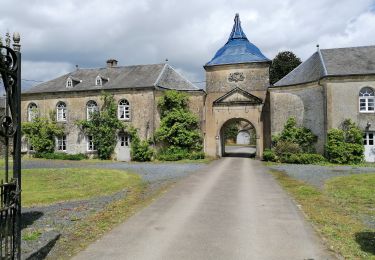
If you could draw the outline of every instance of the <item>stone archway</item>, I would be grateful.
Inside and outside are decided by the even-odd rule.
[[[229,156],[232,157],[255,157],[258,153],[257,154],[256,137],[256,130],[253,124],[249,120],[242,118],[231,118],[223,123],[220,128],[219,135],[219,147],[218,155],[221,157]],[[237,138],[240,133],[248,136],[247,143],[243,143],[239,144],[233,140],[234,136]],[[250,132],[251,132],[255,141],[251,140]]]

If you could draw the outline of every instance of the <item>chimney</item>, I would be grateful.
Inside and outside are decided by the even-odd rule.
[[[113,59],[109,59],[105,62],[107,63],[107,68],[109,68],[116,67],[118,62],[117,60]]]

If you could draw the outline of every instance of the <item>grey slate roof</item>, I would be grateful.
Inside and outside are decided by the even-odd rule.
[[[375,74],[375,46],[365,46],[363,47],[337,48],[335,49],[322,49],[316,52],[309,58],[288,74],[283,78],[274,84],[275,87],[294,85],[316,81],[324,77],[331,76],[358,75]]]
[[[141,65],[117,67],[89,69],[79,69],[52,80],[40,84],[22,93],[25,94],[40,93],[63,92],[97,90],[120,89],[138,89],[154,87],[160,87],[168,89],[185,90],[200,90],[189,81],[176,72],[169,64],[153,64],[151,65]],[[104,81],[102,86],[96,86],[95,82],[97,75],[110,80]],[[75,82],[74,86],[69,88],[66,87],[66,82],[69,77],[73,78]]]

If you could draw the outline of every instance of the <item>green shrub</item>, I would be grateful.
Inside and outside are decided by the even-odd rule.
[[[129,133],[131,137],[131,159],[135,161],[140,161],[142,162],[149,161],[152,159],[154,152],[152,148],[151,149],[149,143],[145,140],[141,141],[138,135],[137,131],[138,130],[133,127],[129,127]]]
[[[280,142],[279,140],[274,148],[274,150],[275,154],[279,157],[286,156],[290,156],[288,155],[293,154],[302,153],[302,149],[300,148],[299,144],[288,141],[280,140]]]
[[[56,153],[37,153],[33,156],[36,158],[52,159],[65,160],[80,160],[87,159],[87,157],[86,155],[81,153],[77,154]]]
[[[273,136],[273,141],[276,145],[280,142],[286,142],[291,143],[298,144],[299,148],[305,153],[310,153],[315,152],[314,144],[317,140],[317,136],[313,134],[311,130],[301,126],[297,126],[295,118],[291,117],[287,120],[282,131],[279,135]]]
[[[170,147],[163,149],[160,150],[157,158],[160,160],[165,161],[176,161],[189,158],[189,152],[187,149],[179,147],[174,146],[170,146]]]
[[[326,154],[329,161],[333,163],[344,164],[355,164],[360,163],[364,160],[364,155],[363,136],[363,132],[350,120],[345,120],[342,125],[341,129],[330,129],[327,135]]]
[[[46,118],[36,117],[32,122],[26,122],[22,123],[22,132],[26,137],[28,142],[33,148],[37,153],[53,153],[55,149],[55,140],[56,136],[61,136],[64,134],[64,130],[62,126],[57,124],[56,121]]]
[[[277,157],[274,151],[269,149],[265,149],[263,153],[263,160],[266,161],[271,161],[275,162],[277,159]]]
[[[193,160],[197,160],[206,158],[205,157],[205,153],[202,151],[192,151],[194,152],[190,152],[188,158],[188,159]]]
[[[325,159],[322,155],[318,154],[312,154],[303,153],[299,154],[292,154],[288,157],[284,157],[282,162],[288,163],[303,164],[313,164],[320,163],[325,161]]]
[[[149,143],[145,140],[143,140],[136,144],[133,142],[132,141],[132,146],[131,155],[133,160],[136,161],[142,161],[140,162],[150,161],[152,158],[153,154],[153,150],[149,147]]]

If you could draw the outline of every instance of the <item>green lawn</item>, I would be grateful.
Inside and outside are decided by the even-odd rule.
[[[334,199],[335,203],[336,203],[348,210],[352,213],[367,216],[375,223],[375,174],[363,174],[359,175],[356,175],[332,178],[333,179],[328,180],[325,186],[326,191],[330,197]]]
[[[272,173],[280,183],[295,199],[301,206],[308,218],[315,226],[320,234],[325,237],[330,248],[341,255],[346,259],[375,259],[375,229],[367,225],[371,220],[375,220],[375,174],[366,174],[338,177],[328,180],[323,190],[318,189],[303,182],[294,179],[281,172],[276,171],[272,171]]]
[[[49,204],[70,200],[77,200],[106,194],[110,194],[125,188],[130,188],[138,184],[143,180],[137,175],[124,172],[126,171],[102,169],[70,169],[28,169],[22,171],[22,205],[27,206]]]

